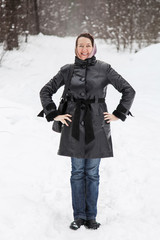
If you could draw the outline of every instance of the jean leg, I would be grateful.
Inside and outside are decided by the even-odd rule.
[[[97,159],[86,159],[85,171],[86,179],[86,219],[88,220],[96,218],[97,212],[97,204],[99,189],[99,172],[100,158],[95,158]]]
[[[72,203],[74,219],[80,218],[85,219],[86,219],[86,215],[85,211],[86,207],[85,200],[85,172],[84,174],[85,166],[85,159],[75,158],[71,158],[72,167],[70,183],[71,183],[72,197]]]

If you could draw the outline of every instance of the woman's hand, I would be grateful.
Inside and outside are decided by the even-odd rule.
[[[66,120],[70,121],[71,122],[73,121],[68,117],[73,117],[69,114],[65,114],[63,115],[59,115],[54,118],[54,121],[60,121],[67,126],[69,126]]]
[[[102,113],[104,114],[104,120],[106,120],[108,124],[109,123],[112,121],[115,121],[119,119],[120,118],[118,118],[114,115],[107,112]]]

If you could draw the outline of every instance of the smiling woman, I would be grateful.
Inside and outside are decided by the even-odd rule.
[[[91,42],[90,39],[84,37],[80,37],[78,40],[77,53],[80,59],[84,60],[89,57],[89,56],[92,51],[93,47]]]
[[[90,58],[94,55],[96,54],[96,44],[94,43],[94,39],[91,34],[85,33],[80,34],[77,38],[76,43],[76,45],[75,52],[76,56],[82,60],[84,60],[88,58]]]
[[[112,143],[110,127],[110,122],[120,119],[124,121],[129,113],[135,95],[135,91],[127,81],[121,76],[107,63],[96,59],[95,55],[96,51],[96,47],[94,39],[92,35],[88,33],[82,33],[76,38],[75,53],[75,61],[73,65],[73,73],[70,79],[68,90],[65,99],[67,106],[65,113],[61,114],[57,109],[52,99],[52,95],[63,85],[67,86],[68,74],[70,70],[70,64],[63,66],[57,74],[41,89],[40,94],[42,104],[48,121],[61,121],[63,124],[58,154],[63,156],[67,156],[71,157],[71,163],[72,169],[70,183],[71,181],[72,201],[74,221],[70,224],[70,228],[76,230],[80,228],[83,224],[86,228],[97,229],[101,226],[96,220],[97,212],[97,204],[99,188],[99,166],[102,158],[113,157]],[[117,108],[112,114],[108,113],[105,101],[107,86],[111,83],[122,95],[122,97]]]

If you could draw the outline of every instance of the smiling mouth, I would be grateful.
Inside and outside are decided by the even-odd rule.
[[[85,53],[80,53],[84,56],[87,56],[89,54]]]

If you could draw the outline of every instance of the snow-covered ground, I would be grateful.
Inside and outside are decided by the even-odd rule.
[[[75,38],[61,38],[49,36],[30,36],[28,44],[22,44],[21,49],[5,53],[0,69],[0,202],[0,240],[59,240],[74,239],[99,240],[103,238],[111,240],[158,240],[160,235],[160,153],[159,149],[160,143],[160,80],[160,44],[150,46],[135,54],[123,53],[118,54],[114,48],[105,44],[103,40],[97,40],[98,53],[97,58],[107,62],[131,83],[137,93],[131,112],[135,117],[129,117],[125,122],[119,121],[112,123],[112,133],[114,149],[114,158],[102,159],[100,170],[100,191],[98,205],[98,214],[97,219],[102,225],[99,230],[95,231],[88,230],[82,227],[77,231],[70,230],[68,226],[73,219],[72,215],[70,181],[70,158],[57,155],[58,145],[60,135],[51,130],[52,123],[48,123],[45,119],[37,118],[37,114],[41,111],[39,92],[43,85],[51,79],[63,64],[74,62],[74,46]],[[114,110],[118,103],[121,96],[113,87],[109,87],[107,100],[110,113]],[[53,98],[57,104],[62,92],[61,88]]]

